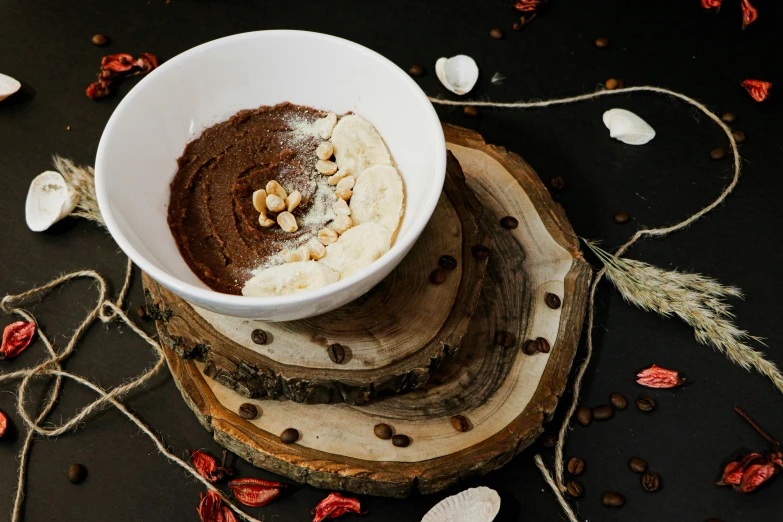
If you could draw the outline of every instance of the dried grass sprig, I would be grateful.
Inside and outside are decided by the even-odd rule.
[[[73,211],[71,215],[84,218],[105,226],[105,223],[100,212],[95,191],[94,174],[94,169],[89,166],[85,167],[76,165],[70,160],[55,155],[53,158],[55,168],[63,177],[68,184],[77,191],[80,196],[77,206],[77,210]]]
[[[725,355],[734,363],[749,371],[754,369],[771,379],[775,386],[783,393],[783,375],[775,364],[765,358],[763,354],[745,343],[750,340],[764,344],[762,339],[736,327],[732,320],[734,316],[726,297],[744,297],[738,288],[721,284],[714,279],[697,274],[685,273],[674,270],[665,270],[640,261],[618,257],[598,247],[594,241],[582,240],[604,265],[607,277],[627,302],[647,311],[653,311],[665,317],[678,317],[693,328],[696,340],[702,344],[713,347]]]

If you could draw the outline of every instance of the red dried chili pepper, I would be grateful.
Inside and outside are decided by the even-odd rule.
[[[768,462],[761,464],[756,464],[749,466],[743,475],[739,489],[742,493],[747,493],[752,491],[765,482],[777,473],[777,470],[773,464]]]
[[[652,388],[670,388],[678,386],[685,382],[685,378],[681,378],[677,371],[666,369],[653,364],[651,367],[642,371],[637,374],[637,383]]]
[[[195,450],[190,453],[191,461],[196,469],[202,477],[213,483],[222,479],[227,475],[233,475],[233,470],[225,467],[225,462],[228,451],[223,450],[223,458],[219,467],[215,458],[199,450]]]
[[[2,343],[0,347],[0,360],[7,358],[12,358],[18,355],[28,347],[32,340],[36,331],[36,326],[34,322],[17,321],[6,326],[3,332]]]
[[[279,483],[250,478],[232,480],[229,485],[237,501],[247,506],[255,507],[264,506],[279,496],[281,488],[286,487]]]
[[[531,12],[537,10],[538,6],[546,2],[546,0],[518,0],[514,6],[517,11],[524,12]]]
[[[358,499],[350,497],[345,497],[337,493],[330,493],[325,499],[320,502],[312,512],[315,516],[312,522],[320,522],[328,518],[333,519],[348,513],[362,514]]]
[[[235,517],[231,510],[223,504],[222,500],[219,494],[214,491],[210,490],[206,494],[202,493],[198,511],[200,518],[202,522],[237,522]]]
[[[124,53],[109,55],[103,57],[101,63],[101,68],[119,73],[128,71],[134,67],[135,62],[131,54]]]
[[[1,411],[0,413],[0,436],[1,438],[4,434],[6,430],[7,426],[7,417]]]
[[[757,9],[752,6],[748,0],[741,0],[741,5],[743,16],[743,24],[742,26],[743,30],[752,23],[758,18],[758,13]]]
[[[772,87],[772,83],[764,81],[748,79],[740,83],[756,102],[760,102],[764,101],[768,98],[770,94],[769,92]]]
[[[701,3],[703,8],[709,10],[714,8],[715,12],[719,12],[722,2],[722,0],[701,0]]]

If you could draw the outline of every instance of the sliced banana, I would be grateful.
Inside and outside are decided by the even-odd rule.
[[[255,275],[245,283],[242,289],[242,295],[255,297],[276,296],[287,295],[304,291],[314,290],[335,282],[339,279],[338,274],[326,265],[312,261],[298,261],[279,265],[255,271]]]
[[[366,168],[379,164],[391,165],[391,159],[388,151],[379,133],[370,122],[357,115],[348,115],[342,117],[333,129],[331,136],[331,141],[334,147],[334,155],[339,170],[358,178]]]
[[[367,223],[349,229],[342,234],[336,242],[327,246],[325,256],[317,262],[325,265],[344,278],[356,273],[373,263],[390,249],[390,235],[387,229],[381,225],[374,223]]]
[[[404,207],[404,192],[402,180],[396,169],[389,165],[377,165],[366,169],[360,178],[356,181],[350,203],[351,215],[355,225],[370,223],[376,223],[384,226],[393,238],[399,226]]]

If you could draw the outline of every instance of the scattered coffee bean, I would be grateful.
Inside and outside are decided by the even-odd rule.
[[[387,424],[382,423],[375,425],[374,430],[375,436],[383,440],[388,440],[392,438],[393,434],[392,428]]]
[[[489,33],[491,37],[498,40],[503,38],[504,37],[504,33],[501,29],[497,28],[493,28]]]
[[[467,432],[470,428],[470,423],[468,419],[463,415],[455,415],[450,418],[450,422],[454,429],[460,432]]]
[[[449,255],[443,255],[438,259],[438,264],[442,269],[447,270],[454,270],[457,266],[457,260],[453,256]]]
[[[239,406],[238,413],[242,418],[250,420],[256,418],[258,414],[258,410],[256,406],[252,404],[248,403],[244,403]]]
[[[68,479],[71,483],[76,484],[80,484],[86,479],[87,475],[87,471],[86,467],[82,465],[77,463],[70,466],[68,470]]]
[[[733,131],[732,134],[736,142],[740,144],[745,142],[746,140],[746,136],[744,132],[742,131]]]
[[[413,76],[420,76],[424,75],[425,71],[423,67],[419,65],[412,65],[409,70],[409,74]]]
[[[533,355],[538,352],[538,342],[535,340],[530,339],[530,340],[525,341],[522,348],[523,352],[527,355]]]
[[[646,471],[648,464],[644,459],[637,457],[632,457],[628,462],[629,468],[633,471],[637,473],[643,473]]]
[[[288,428],[281,433],[280,438],[281,442],[285,444],[290,444],[294,443],[299,440],[300,435],[297,429],[292,428]]]
[[[618,80],[614,79],[615,78],[611,78],[605,81],[605,88],[608,90],[613,90],[618,87],[619,83]]]
[[[146,306],[142,304],[137,307],[136,310],[137,315],[141,318],[144,319],[148,317],[148,311]]]
[[[266,344],[268,340],[268,335],[264,330],[258,329],[254,329],[251,335],[252,340],[255,344],[262,345]]]
[[[545,301],[546,305],[552,309],[556,309],[560,308],[561,304],[561,300],[559,296],[553,293],[547,293],[545,296]]]
[[[613,417],[614,413],[614,409],[608,405],[600,405],[592,409],[592,414],[594,419],[599,420],[607,420]]]
[[[109,39],[106,35],[100,34],[95,34],[92,38],[92,43],[97,46],[105,46],[109,44]]]
[[[607,491],[602,494],[601,500],[604,505],[610,507],[620,507],[624,505],[625,501],[624,497],[619,493],[611,491]]]
[[[330,344],[327,350],[328,355],[331,361],[337,364],[340,364],[344,362],[346,353],[344,346],[338,343]]]
[[[478,259],[486,259],[489,255],[489,248],[483,245],[475,245],[471,248],[471,252],[474,257]]]
[[[656,405],[655,400],[648,396],[640,396],[636,401],[636,405],[638,409],[644,412],[649,412],[655,409]]]
[[[731,123],[735,121],[736,117],[734,113],[730,112],[727,112],[722,114],[720,118],[723,122],[727,123]]]
[[[551,349],[551,346],[549,342],[545,338],[541,337],[540,337],[536,339],[537,346],[537,350],[542,353],[549,353]]]
[[[498,330],[495,335],[495,342],[496,344],[505,348],[509,348],[515,345],[516,341],[515,335],[509,332],[502,330]]]
[[[622,410],[627,407],[627,399],[622,395],[618,393],[612,393],[610,396],[610,403],[617,409]]]
[[[552,448],[556,445],[557,441],[557,436],[551,433],[550,434],[546,434],[539,438],[541,445],[545,448]]]
[[[641,481],[642,485],[645,490],[649,492],[653,492],[657,491],[660,487],[660,477],[656,473],[649,472],[642,474]]]
[[[472,105],[466,105],[463,109],[464,114],[467,116],[474,117],[478,117],[479,115],[479,111],[477,107]]]
[[[711,159],[715,160],[719,160],[724,158],[726,156],[726,152],[725,151],[722,147],[719,147],[712,150],[711,150],[709,154]]]
[[[596,47],[600,48],[604,48],[608,47],[609,43],[609,40],[605,37],[599,37],[594,42]]]
[[[411,439],[407,435],[399,434],[392,437],[392,444],[396,447],[406,447],[410,445]]]
[[[577,408],[575,415],[578,422],[584,426],[588,426],[592,421],[592,411],[589,407],[585,406],[581,406]]]
[[[580,475],[584,470],[585,465],[585,461],[578,457],[572,457],[567,464],[567,469],[570,474],[576,475]]]
[[[561,190],[564,188],[565,184],[564,178],[560,176],[556,176],[551,179],[550,184],[551,187],[556,190]]]
[[[501,226],[507,229],[516,229],[519,223],[517,219],[511,216],[504,216],[500,221]]]
[[[575,480],[571,480],[566,483],[566,488],[568,495],[574,498],[578,498],[582,496],[583,492],[583,488],[581,484]]]
[[[613,215],[613,219],[615,223],[622,224],[628,223],[630,220],[630,215],[626,212],[618,212]]]
[[[446,281],[447,275],[447,271],[441,268],[439,268],[432,271],[429,277],[429,281],[435,285],[439,285]]]

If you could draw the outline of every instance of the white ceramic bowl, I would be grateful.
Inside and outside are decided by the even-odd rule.
[[[108,229],[122,250],[144,271],[169,290],[193,304],[226,315],[276,321],[294,320],[324,313],[359,297],[387,276],[413,246],[431,216],[441,193],[445,174],[446,153],[444,136],[436,113],[424,93],[406,73],[384,57],[360,45],[335,37],[309,32],[278,30],[239,34],[200,45],[169,60],[135,86],[115,110],[102,135],[95,164],[97,198]],[[180,255],[166,221],[171,182],[177,170],[176,161],[187,143],[211,125],[224,120],[240,110],[287,101],[339,113],[352,111],[368,119],[385,139],[406,186],[406,212],[396,241],[391,250],[364,271],[315,291],[279,297],[249,297],[224,294],[211,290],[193,274]]]

